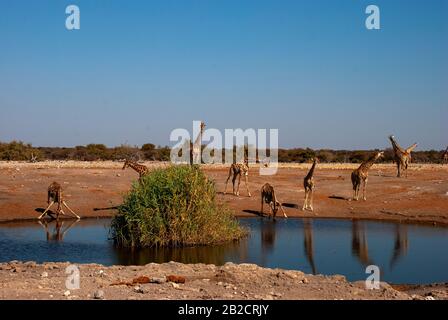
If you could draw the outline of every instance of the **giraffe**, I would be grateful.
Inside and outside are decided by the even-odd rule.
[[[397,165],[397,177],[401,177],[401,171],[402,169],[405,173],[405,177],[407,177],[407,170],[409,165],[411,161],[411,152],[417,147],[417,143],[415,143],[406,149],[401,148],[401,147],[396,141],[394,136],[390,134],[389,138],[392,144],[394,155],[395,161]]]
[[[248,184],[249,164],[248,160],[246,158],[243,163],[234,163],[230,166],[229,171],[228,177],[226,181],[225,187],[224,194],[226,194],[228,182],[231,176],[233,175],[232,181],[233,187],[233,194],[237,196],[239,196],[239,190],[241,179],[241,175],[244,175],[247,192],[249,197],[251,197],[251,195]],[[235,183],[237,178],[238,178],[238,183],[236,191],[235,189]]]
[[[302,211],[307,210],[313,211],[313,204],[314,182],[313,176],[316,165],[319,161],[317,157],[315,157],[311,168],[308,173],[305,177],[303,183],[305,191],[305,196],[304,203],[302,209]]]
[[[204,130],[206,126],[204,122],[200,121],[200,131],[194,143],[190,143],[190,165],[196,164],[200,164],[201,162],[201,157],[202,137]]]
[[[46,215],[48,211],[55,202],[58,204],[57,211],[56,210],[57,217],[58,219],[61,212],[64,216],[65,214],[63,210],[62,211],[62,206],[65,206],[70,212],[73,215],[78,219],[81,217],[77,215],[67,204],[63,198],[63,192],[62,188],[60,184],[56,182],[52,182],[48,188],[47,195],[47,200],[48,206],[44,212],[38,217],[39,220],[44,216]]]
[[[274,188],[268,183],[265,183],[262,188],[261,191],[261,213],[262,217],[264,214],[263,207],[264,203],[265,203],[269,204],[271,211],[270,209],[270,214],[268,215],[269,219],[272,215],[274,221],[275,220],[278,209],[280,208],[285,218],[287,218],[287,216],[283,208],[281,203],[278,200],[275,194]]]
[[[122,170],[124,170],[128,167],[129,167],[135,170],[139,175],[139,181],[141,182],[142,177],[147,174],[148,174],[149,170],[145,165],[138,164],[138,163],[127,159],[126,160],[123,166]]]
[[[448,164],[448,146],[443,154],[443,162],[444,164]]]
[[[384,152],[377,152],[361,164],[357,169],[353,171],[351,175],[351,179],[353,187],[353,200],[357,201],[359,197],[359,190],[362,182],[363,184],[363,200],[366,200],[366,188],[368,177],[368,171],[378,159],[384,155]]]

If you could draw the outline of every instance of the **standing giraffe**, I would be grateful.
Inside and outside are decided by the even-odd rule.
[[[241,175],[244,175],[247,192],[249,197],[251,197],[251,194],[249,190],[248,182],[249,164],[248,159],[245,159],[243,163],[234,163],[230,166],[229,171],[228,177],[226,181],[225,187],[224,194],[226,194],[228,182],[233,173],[232,183],[233,185],[233,194],[239,196],[239,191],[241,179]],[[235,189],[235,182],[238,177],[238,183],[236,191]]]
[[[127,159],[126,160],[122,169],[123,170],[124,170],[128,167],[129,167],[135,170],[139,175],[139,181],[141,182],[142,177],[147,174],[148,174],[149,170],[145,165],[138,164],[138,163]]]
[[[443,155],[443,162],[444,164],[448,164],[448,147],[447,147]]]
[[[351,177],[353,188],[353,200],[357,201],[359,197],[359,190],[362,182],[363,184],[363,200],[366,200],[366,188],[368,177],[368,171],[378,159],[384,155],[384,152],[377,152],[368,159],[361,164],[358,169],[354,170],[351,175]]]
[[[281,202],[279,202],[275,194],[274,188],[268,183],[265,183],[262,188],[261,191],[261,213],[262,217],[264,215],[263,208],[264,203],[267,203],[270,207],[271,210],[268,216],[269,218],[272,216],[274,221],[275,220],[278,209],[280,208],[285,218],[287,218],[287,216],[282,206]]]
[[[202,137],[204,130],[206,126],[204,122],[201,121],[200,126],[200,131],[194,143],[190,143],[190,165],[196,164],[200,164],[201,162],[201,153],[202,141]]]
[[[405,173],[405,177],[407,177],[407,170],[409,165],[411,161],[411,152],[417,147],[417,143],[415,143],[406,149],[401,148],[401,146],[396,142],[395,138],[392,134],[389,138],[392,144],[393,148],[395,161],[397,165],[397,177],[401,177],[401,171],[402,169]]]
[[[65,215],[64,211],[62,210],[62,206],[65,206],[70,212],[73,215],[78,219],[81,217],[77,215],[67,204],[64,200],[63,197],[63,193],[62,188],[60,184],[56,182],[54,182],[48,187],[47,196],[47,200],[48,206],[44,212],[37,218],[40,219],[47,214],[48,211],[55,202],[58,204],[57,211],[56,210],[57,220],[59,217],[60,212],[64,215]]]
[[[313,211],[313,204],[314,182],[313,176],[316,165],[319,161],[317,157],[315,157],[311,168],[308,173],[305,177],[303,183],[305,191],[305,196],[304,203],[302,209],[302,211],[307,210]]]

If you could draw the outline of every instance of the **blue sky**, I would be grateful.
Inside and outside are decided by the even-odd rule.
[[[175,128],[191,129],[193,120],[204,120],[211,128],[279,128],[279,146],[346,149],[364,149],[389,147],[387,136],[393,133],[404,146],[418,141],[420,149],[442,149],[448,144],[446,124],[448,113],[448,1],[440,0],[370,0],[328,0],[288,1],[240,0],[124,1],[0,0],[0,141],[18,139],[40,146],[71,146],[90,143],[102,143],[112,146],[124,143],[139,145],[148,142],[164,145],[169,144],[169,133]],[[78,5],[81,12],[81,30],[69,31],[65,29],[65,7],[70,4]],[[365,7],[374,3],[381,9],[381,30],[366,30],[364,23],[366,18]]]

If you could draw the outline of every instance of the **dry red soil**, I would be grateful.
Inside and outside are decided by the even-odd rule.
[[[303,203],[304,192],[302,182],[309,168],[310,164],[281,165],[276,174],[271,176],[260,176],[258,167],[251,167],[249,178],[249,186],[253,196],[248,198],[243,178],[241,182],[239,197],[231,195],[232,184],[230,179],[228,189],[230,194],[222,195],[228,172],[227,166],[204,166],[205,172],[216,182],[219,198],[233,208],[237,216],[252,216],[257,214],[260,209],[260,188],[266,181],[274,186],[280,201],[287,205],[286,212],[290,217],[351,218],[383,220],[399,220],[405,222],[418,222],[444,225],[448,225],[448,166],[436,165],[413,165],[407,178],[397,178],[394,165],[375,165],[370,171],[367,189],[367,201],[348,201],[352,194],[350,173],[357,165],[345,164],[337,165],[321,164],[315,171],[315,181],[314,212],[300,210]],[[123,171],[119,162],[42,162],[33,164],[14,162],[0,162],[0,221],[35,218],[40,214],[35,211],[46,207],[47,186],[55,180],[63,186],[67,202],[81,217],[112,216],[115,210],[94,211],[93,209],[115,206],[120,204],[124,195],[139,176],[130,169]],[[147,163],[151,168],[167,165],[162,163]]]

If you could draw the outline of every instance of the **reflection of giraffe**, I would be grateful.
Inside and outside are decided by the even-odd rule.
[[[448,146],[443,154],[443,162],[444,164],[448,164]]]
[[[397,263],[400,258],[401,257],[406,255],[409,245],[408,239],[407,226],[401,224],[397,224],[396,227],[395,236],[394,249],[393,254],[391,258],[390,265],[391,268]]]
[[[312,269],[312,273],[315,275],[317,272],[314,259],[313,237],[312,222],[310,219],[303,219],[304,227],[304,246],[305,254],[310,265]]]
[[[202,137],[205,127],[205,123],[201,121],[200,124],[200,131],[196,139],[193,144],[190,141],[190,163],[191,165],[196,164],[201,164],[201,157]]]
[[[407,177],[407,171],[408,167],[411,162],[411,152],[417,147],[417,143],[415,143],[411,146],[406,149],[403,149],[396,141],[393,135],[392,134],[389,138],[392,144],[393,148],[395,161],[397,165],[397,177],[401,177],[401,170],[403,170],[405,174],[405,177]]]
[[[314,185],[314,181],[313,176],[316,165],[318,163],[318,159],[316,156],[313,161],[313,164],[307,175],[305,176],[303,184],[304,186],[305,194],[305,198],[302,210],[308,210],[313,211],[313,201]]]
[[[360,261],[365,266],[373,264],[369,257],[368,248],[368,244],[366,235],[363,223],[353,220],[352,225],[352,254],[356,256]]]
[[[354,170],[351,175],[351,177],[353,188],[353,200],[357,201],[359,198],[359,192],[362,182],[363,184],[363,200],[366,200],[366,188],[368,177],[368,171],[379,158],[383,156],[384,152],[377,152],[368,159],[361,164],[358,169]]]
[[[56,220],[55,225],[52,232],[50,232],[48,223],[45,220],[44,223],[43,223],[39,221],[39,224],[45,229],[47,241],[62,241],[65,235],[71,227],[72,227],[80,220],[72,220],[72,222],[65,228],[63,228],[64,222],[65,221],[62,221]]]

